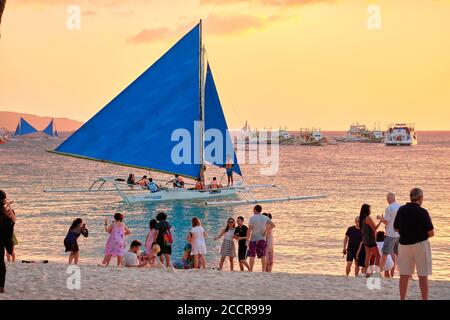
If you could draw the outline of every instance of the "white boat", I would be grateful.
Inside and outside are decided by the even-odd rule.
[[[366,125],[361,125],[358,123],[356,124],[352,124],[347,132],[345,137],[338,137],[334,138],[336,141],[341,142],[361,142],[368,139],[369,133],[370,132],[367,128]]]
[[[310,146],[326,146],[328,143],[327,139],[323,136],[320,129],[316,129],[314,128],[312,129],[300,129],[300,133],[301,145]]]
[[[48,151],[56,154],[176,175],[191,179],[204,178],[204,172],[207,163],[222,168],[230,161],[234,164],[232,169],[237,175],[242,176],[209,63],[206,59],[205,50],[202,44],[202,24],[201,22],[180,40],[165,54],[100,111],[54,150]],[[247,186],[238,181],[235,186],[215,189],[193,190],[182,188],[161,188],[155,193],[140,187],[130,186],[122,179],[110,178],[98,178],[88,189],[43,190],[47,192],[61,192],[65,193],[82,192],[92,193],[113,191],[118,193],[126,203],[173,201],[201,201],[204,205],[208,199],[222,199],[241,194],[244,198],[231,201],[216,201],[211,205],[224,204],[231,204],[318,199],[327,195],[307,196],[290,196],[281,187],[273,185],[253,185]],[[283,195],[277,198],[255,199],[251,191],[258,188],[270,188],[278,190]],[[247,124],[245,130],[251,131]]]
[[[417,145],[418,141],[418,137],[415,131],[414,124],[395,124],[388,126],[388,129],[386,133],[385,142],[385,146],[410,146]]]

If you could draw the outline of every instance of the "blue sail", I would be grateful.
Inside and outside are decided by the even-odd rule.
[[[21,117],[19,121],[19,123],[16,129],[15,136],[20,136],[29,134],[33,133],[38,132],[34,127],[29,124],[26,120]]]
[[[54,120],[52,119],[48,126],[42,131],[44,133],[50,136],[57,136],[56,130],[54,128]]]
[[[199,24],[181,39],[175,45],[116,97],[54,151],[60,154],[139,168],[171,173],[176,173],[191,177],[198,177],[200,173],[200,164],[193,161],[181,162],[172,160],[172,150],[183,140],[172,141],[172,133],[178,129],[187,130],[193,138],[195,131],[199,131],[195,124],[200,118],[200,36],[201,28]],[[194,143],[190,143],[190,154],[195,155]]]
[[[214,135],[214,131],[220,131],[223,141],[221,141],[216,145],[221,147],[221,151],[219,148],[210,148],[216,150],[213,152],[205,152],[205,160],[217,166],[223,167],[226,163],[228,157],[234,161],[233,171],[242,176],[241,170],[239,166],[231,137],[228,131],[228,127],[226,121],[218,94],[210,67],[208,62],[205,89],[205,108],[204,112],[205,116],[205,151],[208,151],[208,146],[215,143]],[[210,141],[208,141],[208,129],[212,132]]]

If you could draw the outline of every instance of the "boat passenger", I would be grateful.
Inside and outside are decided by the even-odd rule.
[[[136,185],[135,177],[134,174],[129,174],[129,176],[127,180],[127,184],[130,185]]]
[[[149,178],[147,185],[147,188],[152,192],[150,193],[158,192],[160,189],[160,187],[154,182],[152,178]]]
[[[177,174],[175,174],[175,179],[171,180],[172,181],[169,181],[173,183],[173,187],[176,188],[184,188],[184,183],[185,185],[183,178]]]
[[[230,183],[232,187],[234,183],[233,178],[233,170],[234,164],[232,161],[230,156],[227,156],[227,160],[225,166],[227,176],[228,184],[227,182],[227,187],[231,186],[230,185]]]
[[[201,177],[197,178],[197,181],[194,189],[197,190],[204,190],[205,188],[204,184],[203,183],[201,178],[199,178]]]
[[[221,187],[217,181],[217,178],[215,177],[214,176],[209,187],[211,189],[217,189]]]
[[[144,175],[136,184],[142,187],[146,187],[148,183],[149,180],[148,179],[147,175]]]

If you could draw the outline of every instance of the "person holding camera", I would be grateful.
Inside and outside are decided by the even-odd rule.
[[[73,263],[73,264],[77,265],[79,260],[79,247],[77,241],[80,235],[83,235],[84,237],[88,237],[88,231],[84,222],[80,218],[76,218],[78,219],[74,220],[64,240],[65,252],[70,252],[69,259],[69,265]]]

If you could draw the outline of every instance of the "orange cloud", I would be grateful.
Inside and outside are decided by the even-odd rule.
[[[228,15],[210,14],[204,21],[204,31],[209,34],[218,35],[233,34],[247,31],[253,29],[258,29],[267,27],[274,22],[289,18],[289,16],[283,15],[274,15],[267,17],[261,17],[250,15]],[[136,35],[128,38],[127,42],[131,44],[147,43],[164,39],[175,36],[187,30],[194,25],[197,21],[190,21],[180,25],[175,29],[162,28],[148,29],[144,29]]]
[[[293,6],[304,5],[323,2],[332,2],[335,0],[200,0],[201,5],[202,4],[224,5],[228,5],[242,3],[248,3],[264,5],[271,6]]]

